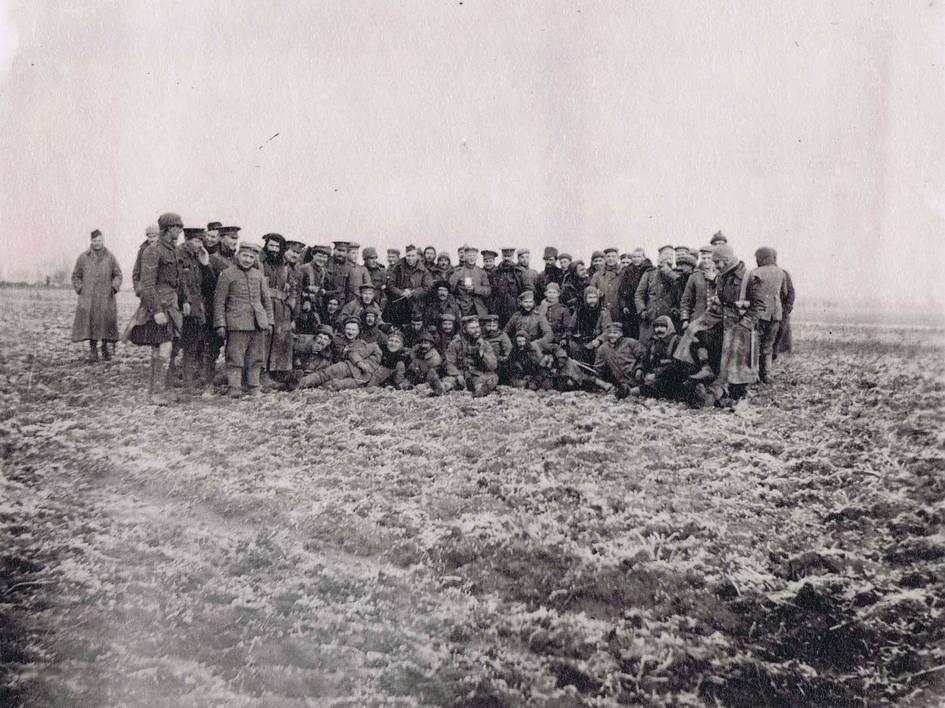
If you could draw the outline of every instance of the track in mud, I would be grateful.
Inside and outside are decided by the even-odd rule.
[[[82,348],[66,342],[72,302],[68,295],[2,292],[2,525],[3,697],[28,704],[163,705],[448,705],[775,704],[932,703],[943,694],[945,565],[945,461],[941,332],[796,327],[800,354],[782,365],[775,386],[757,392],[746,416],[689,411],[671,404],[509,391],[481,401],[462,396],[430,400],[413,393],[369,392],[270,394],[255,402],[202,399],[165,410],[144,402],[145,353],[127,347],[112,364],[79,365]]]

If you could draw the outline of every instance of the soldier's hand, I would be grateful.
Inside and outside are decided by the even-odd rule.
[[[403,289],[403,297],[408,298],[409,298],[413,295],[413,291],[409,289],[405,289],[404,291]]]
[[[218,327],[215,331],[218,338],[222,340],[226,338],[226,331],[225,327]]]
[[[153,319],[157,325],[162,326],[166,325],[168,321],[167,315],[162,311],[156,312]]]
[[[682,320],[681,325],[681,330],[685,331],[687,329],[689,325],[689,321],[687,320]]]
[[[209,254],[203,245],[201,245],[197,254],[199,262],[204,266],[208,266],[210,261]]]
[[[191,307],[190,303],[184,303],[182,308],[182,312],[184,316],[190,316],[191,312]]]

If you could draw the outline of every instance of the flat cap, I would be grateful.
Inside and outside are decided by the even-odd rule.
[[[552,281],[548,283],[545,287],[545,292],[551,291],[560,292],[560,287],[558,283]]]
[[[102,232],[98,229],[94,229],[90,234],[90,239],[93,239],[99,236],[102,236]]]
[[[320,253],[326,255],[330,255],[330,248],[325,245],[316,245],[311,248],[312,253]]]
[[[357,324],[360,328],[361,322],[360,317],[350,316],[345,318],[343,324],[346,325],[353,323]]]
[[[286,240],[286,247],[294,251],[301,252],[306,248],[306,244],[300,241],[294,240]]]
[[[569,254],[567,253],[560,253],[558,257],[560,261],[561,260],[564,260],[573,261],[573,257]]]
[[[518,329],[513,336],[516,338],[524,338],[527,342],[529,339],[529,334],[527,330],[523,329]]]
[[[223,226],[221,222],[217,221],[212,221],[207,223],[206,228],[208,230],[219,230]]]
[[[479,322],[479,317],[476,315],[467,315],[462,317],[462,324],[464,325],[469,324],[474,322],[478,324]]]
[[[445,260],[449,262],[450,262],[450,255],[445,251],[441,251],[443,252],[439,252],[436,258],[436,261]]]
[[[418,342],[425,342],[434,343],[435,339],[432,333],[427,330],[423,330],[418,336]]]
[[[161,215],[158,220],[159,227],[163,230],[176,226],[177,227],[183,228],[183,223],[181,218],[178,214],[169,212]]]
[[[262,249],[262,245],[256,242],[248,241],[241,241],[238,248],[239,251],[245,250],[249,250],[253,252],[258,254]]]
[[[341,240],[337,240],[332,242],[336,249],[347,249],[349,245],[347,241]]]
[[[530,254],[530,250],[527,248],[519,248],[517,252],[518,255],[529,254]]]
[[[405,248],[405,253],[408,253],[417,251],[419,249],[413,244],[408,244]]]
[[[613,253],[619,253],[618,249],[614,247],[609,247],[604,249],[604,254]]]
[[[514,255],[516,250],[514,247],[510,248],[506,247],[507,248],[501,248],[501,251],[502,255],[506,256],[510,255]]]
[[[184,237],[186,241],[193,238],[202,238],[206,235],[206,231],[204,228],[196,227],[184,227]]]
[[[671,245],[664,245],[660,247],[659,246],[658,252],[661,253],[664,251],[668,250],[675,251],[675,247]]]
[[[401,253],[399,249],[395,248],[388,248],[385,252],[389,255],[395,255],[399,256],[400,254]]]
[[[622,331],[623,326],[621,321],[610,321],[604,325],[604,330],[613,329],[618,329]]]
[[[603,252],[599,250],[595,250],[591,255],[591,259],[592,261],[597,258],[601,258],[605,257]]]
[[[676,260],[676,265],[678,266],[683,264],[687,264],[695,268],[698,263],[697,258],[687,252],[682,254],[677,255]]]
[[[447,312],[445,313],[441,313],[439,317],[439,321],[454,321],[455,323],[456,317],[451,313]]]
[[[488,257],[494,258],[498,257],[498,253],[492,250],[485,249],[487,250],[482,250],[481,253],[484,258],[490,258]]]
[[[402,343],[404,340],[404,334],[398,329],[394,329],[387,335],[388,340],[395,339],[399,339]]]
[[[334,337],[334,332],[333,328],[328,325],[323,324],[316,327],[316,334],[324,334],[330,337]]]
[[[359,286],[359,291],[363,291],[368,290],[374,291],[376,289],[373,283],[369,282],[370,283],[364,283]]]
[[[450,284],[447,280],[443,279],[439,279],[433,282],[433,289],[443,288],[450,289]]]
[[[528,299],[535,300],[535,295],[532,290],[525,290],[518,294],[518,301],[523,301]]]
[[[349,250],[356,250],[361,248],[359,247],[361,247],[359,243],[354,241],[350,241],[347,245]]]
[[[242,228],[238,226],[228,225],[222,227],[219,229],[221,234],[226,233],[238,233]]]
[[[479,318],[482,323],[491,322],[498,322],[498,315],[493,313],[487,313]]]
[[[478,248],[467,244],[462,247],[463,252],[478,252]]]

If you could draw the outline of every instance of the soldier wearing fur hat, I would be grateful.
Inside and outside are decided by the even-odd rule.
[[[151,372],[149,392],[150,400],[159,405],[166,405],[170,400],[165,393],[167,367],[169,363],[174,339],[179,336],[184,324],[180,307],[186,301],[182,286],[182,273],[175,248],[177,239],[183,230],[183,224],[179,214],[165,213],[157,220],[160,231],[159,238],[145,250],[142,259],[140,287],[141,295],[141,304],[134,318],[128,337],[132,343],[151,347]]]
[[[533,291],[527,290],[519,295],[519,306],[517,312],[513,314],[503,329],[512,338],[518,331],[523,330],[527,333],[530,341],[536,344],[543,353],[550,353],[555,347],[552,330],[547,320],[544,316],[535,311],[535,295]]]
[[[203,243],[204,230],[197,228],[184,228],[185,242],[176,248],[181,270],[181,283],[184,294],[182,307],[183,325],[179,341],[183,353],[182,362],[182,374],[184,390],[189,393],[193,390],[196,370],[199,360],[205,355],[208,315],[207,302],[213,295],[214,279],[210,264],[210,256]]]
[[[266,356],[267,335],[272,331],[274,318],[272,302],[263,272],[256,266],[261,248],[260,244],[245,242],[240,244],[237,256],[238,262],[223,272],[218,280],[214,296],[213,320],[218,338],[226,340],[226,357],[228,392],[231,397],[240,397],[244,384],[249,394],[258,394],[261,384],[260,375]]]
[[[652,334],[652,323],[658,317],[663,315],[672,316],[675,306],[676,282],[680,276],[673,268],[675,253],[673,246],[664,246],[659,249],[658,267],[644,273],[637,288],[634,301],[639,318],[640,341],[645,343]]]
[[[541,302],[545,296],[545,289],[549,283],[555,283],[560,286],[563,276],[563,272],[557,263],[558,257],[558,251],[555,247],[549,246],[544,249],[543,257],[544,267],[542,272],[537,275],[534,282],[534,289],[536,298],[536,302]]]
[[[594,368],[599,379],[607,384],[602,386],[606,391],[613,385],[617,398],[625,398],[634,384],[634,373],[639,357],[643,355],[645,348],[640,342],[624,335],[622,323],[613,321],[606,324],[602,345],[596,350]]]
[[[442,395],[443,391],[442,384],[439,373],[443,360],[436,348],[433,334],[425,330],[418,335],[417,342],[411,349],[411,356],[406,371],[407,382],[412,385],[418,385],[426,382],[430,387],[432,396]]]
[[[575,309],[570,325],[569,353],[572,358],[585,365],[593,363],[595,357],[596,349],[602,344],[604,327],[611,321],[608,311],[603,306],[600,300],[600,292],[592,286],[588,286],[584,292],[582,301]]]
[[[392,269],[388,279],[388,316],[391,323],[403,329],[415,316],[423,317],[426,298],[433,281],[432,277],[420,261],[420,255],[415,245],[408,245],[405,249],[405,256]]]
[[[262,377],[263,386],[269,386],[271,381],[284,382],[288,373],[292,370],[292,339],[294,332],[294,321],[292,309],[291,292],[285,258],[286,240],[280,233],[268,233],[263,238],[264,245],[260,260],[261,265],[271,299],[273,313],[272,332],[266,336],[266,356]]]
[[[300,388],[311,388],[323,386],[330,390],[342,390],[366,386],[380,363],[382,354],[380,347],[374,343],[369,343],[360,338],[360,319],[351,317],[344,321],[343,340],[340,349],[337,363],[306,376],[300,383]]]
[[[471,246],[464,246],[464,261],[462,265],[454,270],[449,279],[451,290],[463,316],[473,316],[478,317],[488,313],[488,308],[486,304],[491,295],[491,286],[487,275],[476,263],[478,256],[478,249]]]
[[[462,317],[458,303],[452,295],[450,283],[445,278],[434,281],[427,300],[424,317],[425,324],[430,327],[436,327],[442,314],[451,313],[457,321]]]
[[[604,250],[604,263],[603,268],[595,272],[589,283],[600,291],[603,305],[607,308],[611,321],[621,321],[621,315],[618,294],[621,276],[620,271],[618,249],[610,247]]]
[[[498,315],[499,326],[503,328],[518,307],[518,297],[522,292],[533,289],[533,285],[525,268],[515,262],[515,248],[501,248],[502,258],[499,264],[489,275],[491,291],[489,306],[490,312]]]
[[[482,337],[478,316],[468,315],[463,318],[461,334],[453,338],[447,349],[445,360],[445,376],[442,381],[444,390],[469,390],[473,392],[474,397],[484,397],[495,389],[498,383],[496,356],[490,344]]]
[[[499,378],[499,384],[508,384],[508,363],[512,348],[512,342],[508,335],[499,328],[498,315],[490,313],[480,319],[483,336],[491,345],[497,357],[497,367],[496,372]]]
[[[98,228],[90,233],[90,247],[78,257],[72,275],[72,284],[78,299],[72,330],[72,342],[89,340],[90,361],[98,361],[97,342],[101,341],[102,358],[111,359],[111,347],[118,340],[117,309],[115,297],[122,283],[122,273],[117,260],[104,246],[104,238]]]

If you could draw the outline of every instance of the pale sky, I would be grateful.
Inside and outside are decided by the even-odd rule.
[[[587,257],[594,248],[644,246],[651,255],[663,243],[701,246],[719,228],[749,265],[758,246],[774,245],[803,298],[878,298],[917,305],[945,301],[945,17],[940,0],[884,2],[552,2],[382,2],[38,1],[0,4],[0,239],[4,247],[0,275],[9,278],[75,259],[96,227],[128,271],[147,224],[164,211],[178,211],[189,226],[215,220],[242,226],[248,239],[272,230],[312,244],[343,238],[378,247],[433,244],[452,253],[465,241],[481,247],[529,246],[537,267],[544,244]]]

